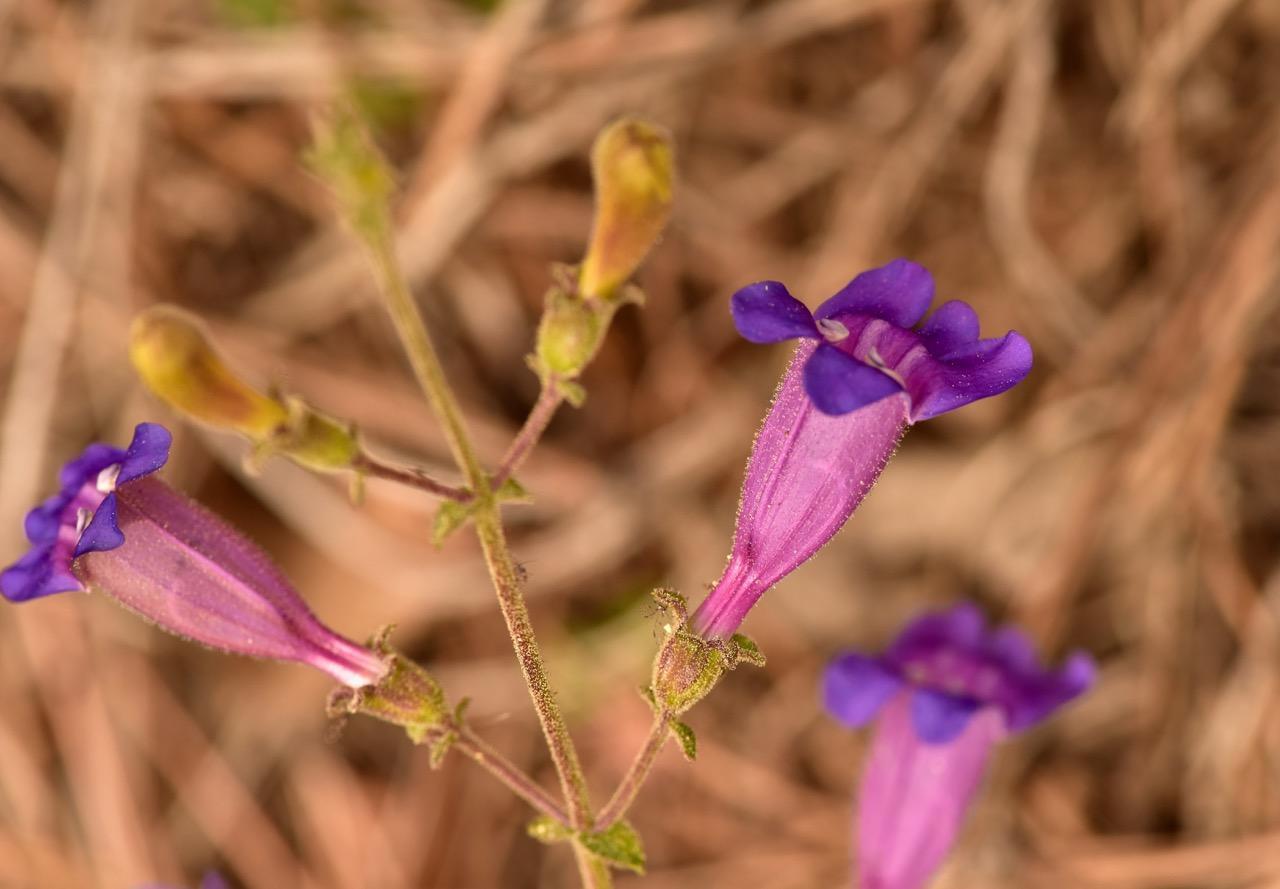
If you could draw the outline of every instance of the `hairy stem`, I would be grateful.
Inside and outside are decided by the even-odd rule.
[[[386,463],[362,451],[352,462],[352,469],[369,476],[391,481],[421,490],[439,498],[461,502],[469,501],[473,495],[465,488],[449,485],[434,479],[418,468],[401,466]]]
[[[612,875],[608,864],[595,856],[576,842],[572,844],[579,871],[579,877],[584,889],[612,889],[613,884]]]
[[[492,479],[491,487],[497,489],[514,474],[545,431],[564,398],[555,382],[551,381],[543,385],[538,399],[520,430],[509,447]]]
[[[599,812],[595,826],[597,830],[604,830],[623,817],[634,801],[640,789],[647,778],[658,755],[668,739],[672,718],[670,714],[664,712],[655,715],[654,723],[646,740],[613,795]]]
[[[378,238],[369,242],[390,313],[424,393],[443,424],[451,450],[476,499],[473,519],[501,610],[554,763],[565,800],[569,825],[576,830],[589,829],[592,821],[586,784],[572,739],[549,682],[506,540],[496,499],[474,449],[460,411],[425,326],[396,262],[390,238]],[[589,887],[608,886],[596,877]]]
[[[514,793],[535,809],[563,824],[569,823],[562,807],[555,802],[547,792],[528,775],[465,725],[457,725],[453,729],[457,736],[452,746],[469,757],[503,783]]]
[[[583,772],[565,721],[547,677],[514,565],[508,549],[497,506],[490,492],[481,495],[473,518],[504,618],[553,760],[567,805],[570,826],[577,830],[591,827],[590,804]]]
[[[448,445],[457,465],[463,470],[470,488],[477,491],[487,486],[485,475],[469,436],[463,417],[432,342],[395,257],[392,239],[388,236],[368,241],[373,261],[391,317],[406,351],[416,377],[433,410],[442,423]]]

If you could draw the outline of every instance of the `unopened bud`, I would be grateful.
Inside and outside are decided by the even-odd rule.
[[[592,150],[592,164],[596,198],[596,215],[589,248],[582,264],[579,281],[579,293],[586,298],[610,298],[633,273],[659,237],[670,215],[674,184],[674,163],[671,137],[665,129],[637,119],[625,118],[608,125],[597,137]]]
[[[287,421],[287,412],[284,404],[249,385],[230,368],[211,341],[205,327],[198,318],[174,306],[158,305],[145,310],[133,320],[130,337],[130,357],[140,377],[150,390],[176,410],[198,421],[212,426],[234,430],[254,439],[266,438]]]
[[[350,104],[340,103],[315,119],[313,130],[313,142],[304,159],[311,171],[329,187],[344,219],[360,237],[370,242],[382,242],[390,237],[389,201],[394,189],[393,170],[378,149],[357,109]]]

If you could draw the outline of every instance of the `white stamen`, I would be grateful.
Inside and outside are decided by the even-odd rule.
[[[106,494],[112,493],[116,487],[117,480],[121,470],[121,464],[113,464],[100,471],[97,477],[96,483],[96,487],[99,492]]]
[[[88,508],[81,507],[77,509],[75,534],[78,539],[85,529],[91,519],[93,514]]]
[[[848,328],[841,322],[834,319],[825,318],[816,320],[816,325],[822,335],[827,341],[832,343],[839,342],[847,338],[850,334]]]
[[[873,345],[868,350],[866,356],[866,362],[890,377],[905,389],[905,381],[902,375],[889,366]]]

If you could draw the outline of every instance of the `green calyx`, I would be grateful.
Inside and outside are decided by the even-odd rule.
[[[765,660],[755,643],[744,635],[736,634],[728,641],[705,639],[688,629],[685,599],[675,590],[659,589],[652,593],[658,604],[666,610],[669,619],[663,628],[666,636],[654,661],[651,685],[647,693],[656,712],[679,717],[709,693],[724,672],[744,663],[763,667]],[[696,743],[691,729],[681,723],[673,722],[673,730],[686,756],[691,759],[696,753]]]
[[[455,737],[465,700],[456,711],[450,711],[440,686],[426,670],[394,650],[386,641],[392,628],[388,627],[379,633],[372,644],[388,666],[387,672],[377,684],[354,689],[346,687],[336,689],[329,697],[326,711],[333,717],[359,713],[403,727],[414,744],[430,742],[432,766],[438,765]]]
[[[316,410],[300,398],[289,396],[284,399],[287,411],[284,421],[265,437],[255,441],[245,465],[254,473],[273,456],[283,456],[311,470],[322,472],[339,472],[351,469],[362,451],[354,425]]]

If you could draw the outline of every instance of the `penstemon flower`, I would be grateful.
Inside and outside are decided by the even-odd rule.
[[[969,604],[914,620],[880,658],[847,652],[832,661],[824,676],[824,700],[827,710],[842,723],[855,729],[877,719],[877,727],[860,786],[857,822],[857,884],[863,889],[917,889],[927,883],[954,843],[982,777],[993,746],[1009,734],[1032,726],[1093,686],[1096,668],[1088,655],[1075,652],[1058,672],[1042,669],[1026,636],[1012,627],[989,632],[980,611]]]
[[[353,689],[377,683],[388,670],[383,657],[334,633],[317,620],[296,591],[259,548],[206,509],[151,476],[166,463],[172,436],[163,426],[147,422],[138,425],[127,450],[94,443],[61,469],[59,492],[29,512],[24,526],[32,549],[0,575],[0,591],[9,601],[20,602],[64,591],[90,590],[102,593],[172,633],[222,651],[309,664]]]
[[[732,551],[724,573],[691,618],[692,630],[706,639],[729,639],[762,594],[810,557],[842,527],[874,483],[909,424],[1007,390],[1027,376],[1032,360],[1029,344],[1013,330],[997,339],[979,339],[977,316],[965,302],[946,302],[917,330],[913,329],[931,304],[935,288],[928,270],[902,259],[862,274],[812,313],[778,282],[761,282],[739,290],[732,299],[732,313],[739,331],[752,342],[767,343],[802,338],[757,438],[747,467]]]

